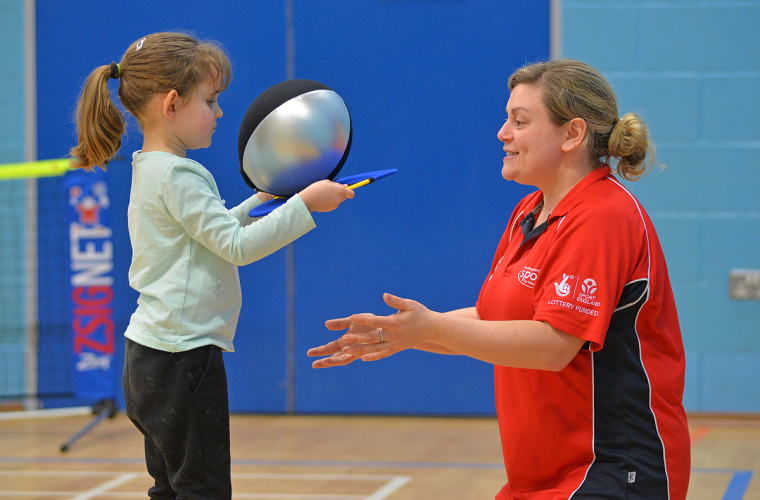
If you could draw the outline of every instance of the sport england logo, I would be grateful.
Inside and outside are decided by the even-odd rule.
[[[597,286],[597,285],[594,279],[589,278],[585,280],[584,280],[581,286],[583,293],[590,295],[593,295],[596,290]]]
[[[563,273],[563,279],[558,283],[554,283],[556,294],[561,297],[568,296],[571,290],[571,287],[568,281],[574,279],[574,275],[568,275]]]
[[[595,280],[588,278],[583,281],[581,285],[582,294],[580,292],[576,298],[578,302],[597,307],[601,305],[599,301],[597,301],[594,294],[597,289],[597,284]]]

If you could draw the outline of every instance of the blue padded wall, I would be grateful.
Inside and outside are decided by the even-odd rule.
[[[495,137],[506,116],[507,80],[512,71],[527,62],[548,58],[549,42],[548,2],[429,2],[353,0],[333,9],[334,1],[303,0],[296,2],[297,77],[325,80],[342,95],[351,110],[354,127],[353,151],[342,171],[347,174],[396,167],[399,173],[363,189],[334,213],[317,215],[318,230],[296,242],[297,412],[494,414],[492,366],[472,359],[408,351],[375,363],[356,362],[345,368],[314,371],[305,350],[338,337],[324,328],[324,320],[357,312],[394,313],[382,300],[383,291],[414,299],[439,312],[474,305],[513,207],[530,188],[506,182],[501,176],[502,143]]]
[[[81,84],[92,69],[119,59],[130,43],[148,33],[166,30],[191,30],[198,38],[218,40],[229,50],[234,68],[233,82],[219,99],[223,112],[211,149],[188,152],[190,157],[203,163],[214,175],[222,195],[230,207],[253,194],[240,177],[237,153],[237,133],[243,114],[254,97],[267,87],[286,78],[284,2],[232,2],[216,6],[210,16],[207,2],[190,1],[180,9],[143,0],[123,4],[109,4],[88,0],[73,4],[60,1],[42,1],[37,3],[38,59],[39,158],[63,157],[75,142],[73,115]],[[284,255],[280,252],[239,271],[246,303],[242,311],[235,341],[237,352],[225,356],[230,380],[230,403],[233,411],[284,411],[286,403],[285,378],[285,286]],[[69,328],[65,220],[53,207],[66,207],[61,178],[40,180],[40,224],[49,224],[50,230],[40,238],[40,266],[48,281],[59,285],[42,291],[40,333],[45,349],[40,355],[41,368],[57,360],[70,358],[71,345]],[[128,285],[127,274],[131,258],[126,216],[131,179],[131,153],[141,147],[141,136],[133,119],[118,157],[108,166],[114,236],[115,317],[117,337],[118,390],[114,397],[123,405],[120,374],[123,356],[123,333],[136,306],[137,295]],[[47,405],[74,404],[79,402],[52,400]],[[41,373],[41,384],[50,383],[53,377]]]
[[[618,95],[620,112],[639,111],[649,126],[665,170],[655,170],[637,183],[627,183],[651,214],[668,260],[687,353],[687,377],[684,401],[688,410],[760,412],[760,302],[730,300],[727,280],[730,269],[760,269],[760,166],[756,160],[760,151],[760,37],[760,6],[757,2],[693,0],[669,1],[621,1],[617,2],[568,0],[564,2],[563,56],[581,59],[597,67],[609,78]],[[603,26],[613,26],[615,30],[599,32]]]
[[[399,174],[357,191],[357,197],[330,214],[315,214],[317,229],[295,243],[297,367],[295,387],[296,412],[444,414],[494,414],[492,368],[478,361],[409,352],[381,363],[320,371],[312,370],[305,350],[333,338],[323,325],[325,319],[358,311],[389,312],[380,300],[384,290],[418,299],[433,309],[443,310],[473,305],[513,206],[530,188],[507,183],[500,177],[502,150],[496,134],[505,116],[508,74],[526,62],[549,57],[548,1],[508,6],[499,0],[442,2],[358,0],[297,0],[293,3],[295,43],[295,77],[321,80],[339,92],[348,104],[355,126],[352,152],[341,174],[347,175],[386,168],[399,168]],[[219,100],[224,113],[210,149],[188,153],[212,171],[229,206],[252,194],[237,173],[237,129],[248,104],[265,88],[287,78],[287,34],[285,2],[230,2],[217,6],[210,15],[205,2],[188,2],[179,10],[140,0],[116,7],[89,0],[73,4],[55,1],[38,2],[38,63],[42,74],[56,74],[54,86],[41,75],[39,84],[40,158],[64,156],[74,143],[73,110],[81,83],[92,68],[118,59],[130,42],[148,33],[168,29],[194,29],[199,37],[219,40],[231,53],[235,76]],[[285,251],[241,269],[244,303],[235,343],[237,352],[226,356],[232,411],[281,412],[287,409]],[[109,168],[116,253],[117,332],[123,332],[137,298],[126,282],[130,256],[126,224],[131,152],[140,148],[140,135],[134,123],[118,157]],[[39,248],[50,261],[66,253],[64,235]],[[60,275],[65,288],[66,265],[49,268],[50,276]],[[64,329],[52,320],[43,328],[45,336]],[[61,181],[53,179],[44,184],[54,198]]]

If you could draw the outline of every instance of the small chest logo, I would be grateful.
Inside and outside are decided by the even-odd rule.
[[[519,282],[523,285],[529,288],[534,288],[536,281],[538,277],[539,269],[532,268],[526,265],[517,275]]]
[[[574,278],[574,276],[565,274],[563,272],[563,279],[558,283],[554,283],[556,294],[561,297],[568,296],[571,290],[571,286],[567,281]]]

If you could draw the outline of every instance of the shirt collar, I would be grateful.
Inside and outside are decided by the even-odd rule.
[[[611,173],[611,167],[606,164],[597,168],[588,174],[569,191],[551,213],[549,218],[559,217],[563,216],[580,201],[583,192],[595,183],[608,177]],[[541,193],[541,197],[539,201],[539,207],[543,200],[543,193]]]

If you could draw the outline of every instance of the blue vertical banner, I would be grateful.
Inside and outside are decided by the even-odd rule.
[[[115,390],[115,378],[112,360],[115,353],[113,301],[113,246],[107,176],[104,171],[88,172],[79,170],[67,173],[64,185],[68,194],[68,211],[70,260],[71,325],[73,345],[74,389],[77,397],[86,400],[96,400],[113,398]]]

